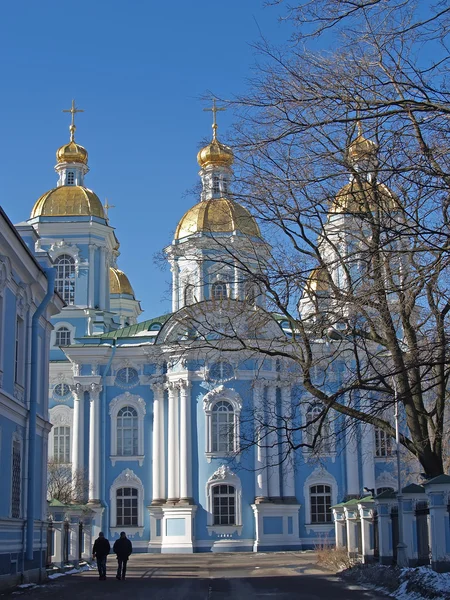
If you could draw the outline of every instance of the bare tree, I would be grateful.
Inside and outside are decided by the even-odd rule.
[[[402,408],[402,446],[419,461],[428,477],[443,473],[448,420],[447,393],[449,370],[449,133],[448,55],[445,34],[449,10],[440,2],[424,16],[410,0],[339,2],[312,0],[290,10],[292,19],[320,37],[326,31],[336,50],[312,51],[305,46],[305,37],[299,29],[297,46],[286,51],[273,48],[265,41],[258,46],[263,58],[249,94],[235,102],[239,115],[235,142],[240,158],[235,197],[255,215],[272,247],[262,253],[260,244],[249,238],[245,252],[215,236],[218,265],[230,263],[267,299],[265,308],[253,309],[251,300],[245,305],[229,300],[214,309],[197,304],[178,314],[179,323],[187,325],[184,339],[177,334],[181,347],[189,337],[189,345],[269,356],[280,360],[280,378],[296,378],[303,388],[297,403],[313,402],[323,408],[310,422],[289,418],[276,426],[284,431],[286,451],[319,442],[332,414],[338,415],[337,433],[349,427],[370,425],[394,437],[393,406],[398,400]],[[274,313],[284,325],[275,336],[270,324]],[[314,435],[298,437],[298,432],[314,424]],[[264,443],[260,439],[249,438],[249,443]]]
[[[48,464],[47,493],[48,500],[55,499],[65,504],[82,501],[85,499],[89,490],[89,482],[84,471],[80,470],[74,474],[70,464],[61,463],[51,459]]]

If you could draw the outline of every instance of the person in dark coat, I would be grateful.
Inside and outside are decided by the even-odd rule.
[[[132,552],[132,543],[127,537],[125,532],[120,532],[120,538],[116,540],[113,547],[113,551],[117,554],[118,566],[116,578],[119,580],[125,580],[127,564],[128,559]]]
[[[93,558],[96,559],[99,575],[99,580],[106,580],[106,567],[107,557],[110,552],[110,544],[108,540],[104,537],[104,533],[100,531],[99,536],[95,541],[93,548]]]

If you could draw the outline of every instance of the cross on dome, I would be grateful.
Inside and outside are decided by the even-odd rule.
[[[213,114],[213,126],[212,124],[213,132],[213,140],[216,140],[217,125],[216,114],[217,112],[224,111],[227,109],[223,107],[217,107],[216,104],[216,99],[214,96],[212,100],[214,105],[210,108],[205,108],[202,110],[207,111],[214,113]]]
[[[109,204],[109,202],[107,198],[105,198],[105,202],[103,206],[106,218],[107,219],[109,218],[109,214],[108,213],[109,209],[114,208],[115,208],[115,205]]]
[[[75,102],[72,98],[72,104],[71,109],[63,109],[62,112],[71,113],[71,124],[69,128],[71,136],[69,141],[73,142],[74,140],[74,136],[76,128],[74,120],[76,112],[77,113],[85,112],[84,111],[84,109],[80,109],[76,108]]]

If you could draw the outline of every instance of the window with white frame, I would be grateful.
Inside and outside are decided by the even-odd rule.
[[[116,527],[138,526],[138,489],[133,487],[123,487],[116,490]]]
[[[71,390],[69,385],[65,383],[59,383],[54,387],[53,392],[53,396],[55,399],[62,400],[67,400],[71,394]]]
[[[146,412],[145,402],[140,396],[132,394],[128,391],[113,399],[110,404],[109,411],[111,419],[111,461],[114,466],[117,461],[133,460],[137,460],[142,466],[144,458],[144,420]]]
[[[208,480],[206,486],[207,512],[207,526],[210,533],[214,532],[221,533],[230,534],[236,531],[240,533],[242,526],[242,489],[240,479],[232,472],[228,466],[222,465],[217,470]]]
[[[55,345],[58,346],[69,346],[71,343],[71,332],[68,328],[63,326],[56,330],[55,335]]]
[[[392,456],[392,439],[383,429],[376,427],[374,428],[375,446],[375,456],[378,458],[384,458]]]
[[[115,384],[123,388],[131,388],[136,386],[140,383],[138,371],[132,367],[127,366],[122,368],[117,371],[115,380]]]
[[[325,407],[317,403],[309,406],[305,414],[305,438],[308,445],[305,449],[306,451],[318,454],[330,454],[333,450],[333,445],[332,430],[328,415],[324,414]]]
[[[238,393],[234,390],[220,386],[220,387],[206,394],[204,398],[204,406],[206,421],[206,455],[209,460],[215,456],[224,456],[232,454],[237,454],[239,451],[239,422],[242,405],[242,400]]]
[[[11,518],[20,518],[21,514],[21,441],[14,438],[12,446],[12,461],[11,484]]]
[[[219,360],[221,361],[214,362],[210,367],[208,371],[208,378],[213,381],[218,382],[224,382],[234,378],[234,370],[232,366],[229,362],[223,360]]]
[[[310,506],[311,514],[310,516],[312,524],[327,524],[332,522],[331,503],[332,493],[331,486],[322,484],[318,485],[310,486]]]
[[[133,407],[125,406],[119,410],[116,421],[117,425],[117,456],[136,456],[138,453],[138,417],[137,412]]]
[[[71,430],[70,426],[61,425],[53,428],[53,458],[56,462],[61,463],[70,463],[71,437]]]
[[[220,192],[220,180],[218,176],[213,176],[213,193],[215,194],[219,194]]]
[[[212,288],[212,299],[216,300],[220,300],[225,299],[228,297],[228,290],[227,283],[224,281],[218,281],[213,283]]]
[[[54,266],[56,270],[55,289],[67,304],[72,305],[75,301],[75,259],[71,256],[67,254],[63,254],[56,258],[54,262]]]

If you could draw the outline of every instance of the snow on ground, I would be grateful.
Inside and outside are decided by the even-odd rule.
[[[79,573],[81,572],[95,569],[96,568],[92,566],[87,564],[79,568],[73,568],[67,571],[63,572],[58,572],[48,575],[48,579],[52,580],[63,576],[68,575]]]

